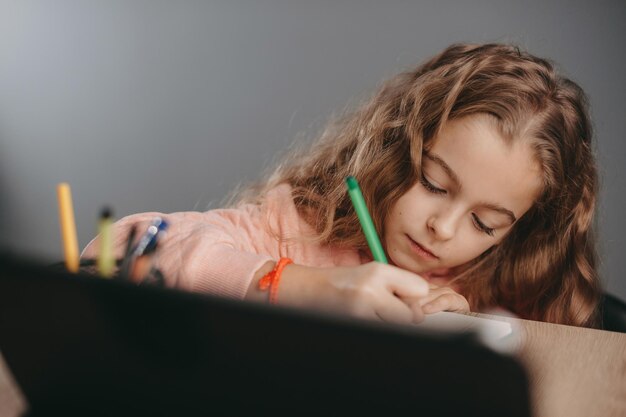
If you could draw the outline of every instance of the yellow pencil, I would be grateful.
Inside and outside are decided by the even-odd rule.
[[[67,270],[74,273],[78,272],[79,266],[79,253],[77,235],[70,186],[66,183],[61,183],[57,185],[57,195],[59,207],[59,216],[65,259],[65,263]]]

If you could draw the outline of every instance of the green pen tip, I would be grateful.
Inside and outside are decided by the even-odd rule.
[[[345,180],[347,184],[349,189],[352,190],[356,189],[359,187],[357,182],[354,176],[347,176]]]

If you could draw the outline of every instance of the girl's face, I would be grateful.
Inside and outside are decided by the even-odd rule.
[[[530,208],[540,192],[542,183],[540,168],[534,159],[529,145],[520,140],[507,144],[498,132],[493,119],[486,115],[473,115],[448,122],[434,141],[430,150],[424,153],[422,163],[422,178],[398,200],[386,218],[384,240],[387,252],[393,264],[431,279],[453,273],[450,269],[465,264],[501,241],[516,221]]]

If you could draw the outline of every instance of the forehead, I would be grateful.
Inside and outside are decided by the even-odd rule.
[[[517,218],[521,217],[532,205],[542,189],[542,173],[529,142],[525,140],[507,140],[501,135],[493,118],[486,115],[475,115],[449,121],[435,138],[428,148],[428,153],[442,159],[454,172],[460,180],[460,194],[471,203],[485,202],[500,205],[514,212]],[[424,157],[423,162],[425,169],[436,170],[441,174],[445,172],[435,163]]]

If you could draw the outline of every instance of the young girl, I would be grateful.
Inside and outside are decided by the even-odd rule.
[[[439,311],[481,311],[502,307],[523,318],[584,326],[596,325],[600,288],[596,268],[595,242],[592,230],[597,191],[597,179],[587,101],[580,86],[558,74],[548,61],[501,44],[469,45],[453,45],[421,65],[384,83],[375,96],[352,114],[330,125],[308,151],[292,154],[266,180],[241,195],[233,208],[169,214],[147,213],[128,216],[116,223],[116,252],[120,258],[131,226],[143,230],[156,215],[165,218],[171,227],[160,244],[156,263],[170,286],[243,299],[271,301],[279,304],[336,311],[354,316],[401,322],[420,321],[424,315]],[[343,181],[350,174],[358,180],[391,265],[374,263]],[[96,257],[98,242],[95,238],[84,251],[83,257]]]

